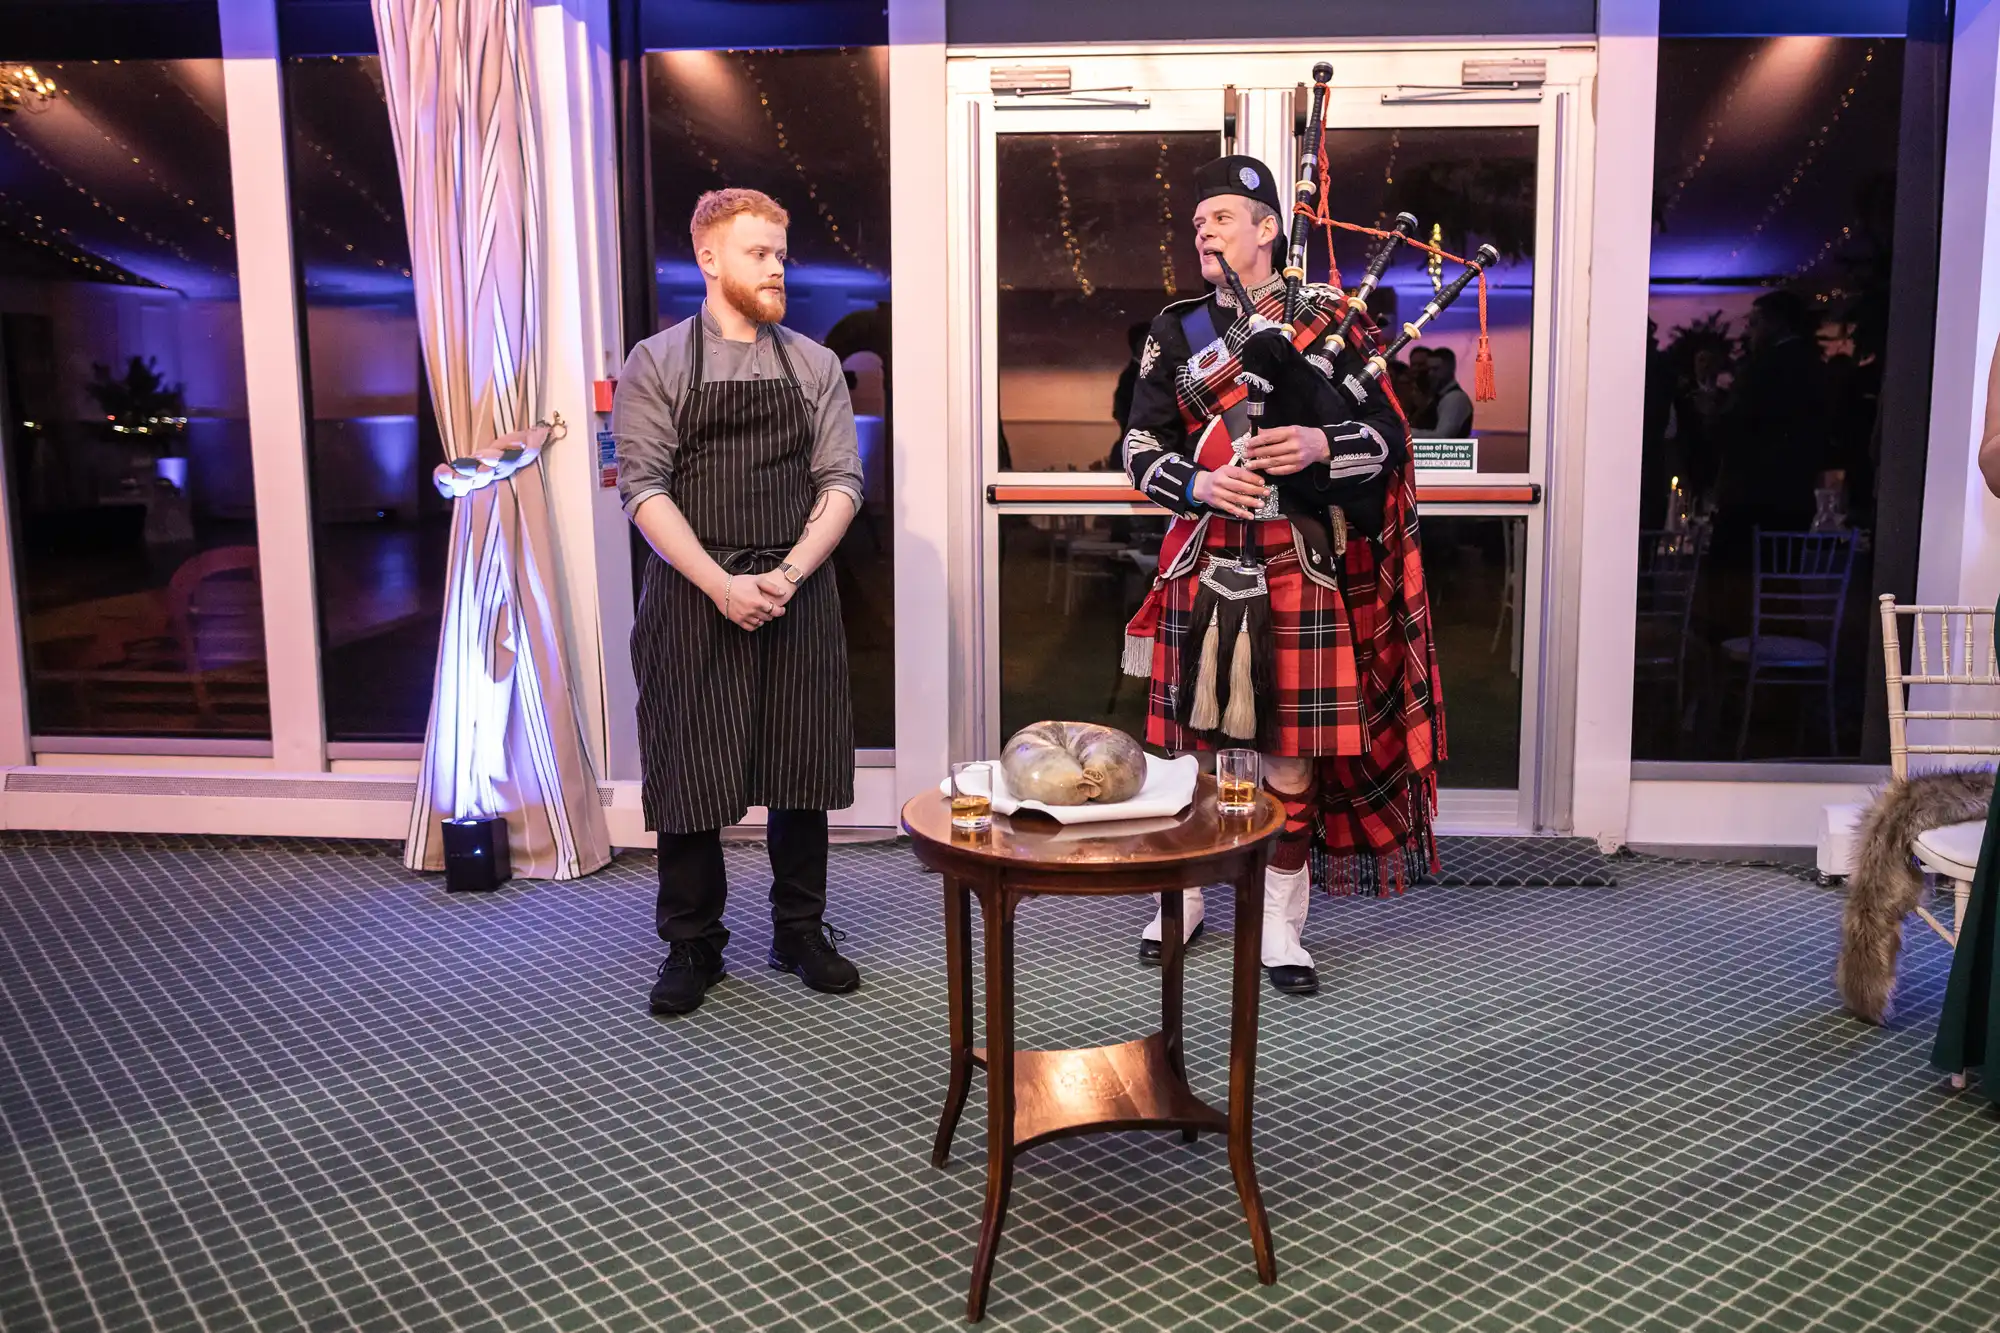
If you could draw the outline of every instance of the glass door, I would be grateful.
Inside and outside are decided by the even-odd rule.
[[[1068,92],[1019,95],[1007,89],[1022,65],[954,61],[953,82],[966,160],[955,198],[967,300],[966,476],[977,494],[965,513],[974,532],[957,608],[975,669],[965,743],[992,753],[1020,725],[1057,716],[1143,730],[1144,685],[1118,673],[1123,626],[1147,590],[1167,518],[1130,489],[1116,455],[1144,329],[1164,305],[1204,291],[1191,246],[1192,171],[1223,150],[1256,154],[1285,176],[1297,165],[1304,105],[1297,80],[1322,53],[1088,58],[1066,65]],[[1447,703],[1451,755],[1443,773],[1445,826],[1466,831],[1517,831],[1545,824],[1540,784],[1547,480],[1554,421],[1552,366],[1562,90],[1459,91],[1462,53],[1336,53],[1327,145],[1334,216],[1383,227],[1402,209],[1418,214],[1423,238],[1461,255],[1488,241],[1501,251],[1485,298],[1498,394],[1473,402],[1480,303],[1470,291],[1394,367],[1396,388],[1417,428],[1424,541]],[[1391,268],[1374,308],[1389,327],[1412,318],[1456,264],[1435,273],[1410,249]],[[1337,231],[1334,249],[1346,283],[1357,282],[1374,240]],[[1312,280],[1326,281],[1324,237],[1314,236]]]
[[[1390,370],[1415,437],[1425,562],[1446,704],[1448,756],[1441,773],[1441,820],[1448,829],[1524,831],[1554,823],[1539,785],[1544,664],[1548,633],[1544,588],[1549,534],[1547,498],[1555,387],[1550,371],[1555,339],[1562,90],[1436,86],[1434,60],[1414,58],[1373,64],[1365,84],[1338,86],[1328,99],[1328,193],[1336,217],[1370,226],[1388,227],[1400,210],[1419,217],[1418,238],[1461,257],[1491,243],[1501,256],[1488,272],[1483,305],[1495,393],[1485,402],[1476,397],[1482,303],[1475,287],[1431,324]],[[1414,318],[1459,266],[1405,246],[1397,254],[1372,305],[1387,329]],[[1336,231],[1335,252],[1350,288],[1365,265],[1373,238]]]

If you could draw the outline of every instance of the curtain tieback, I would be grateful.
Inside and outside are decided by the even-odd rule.
[[[433,482],[440,494],[452,499],[459,498],[507,477],[536,460],[543,449],[566,435],[566,426],[559,413],[552,413],[549,420],[496,439],[469,455],[452,459],[433,470]]]

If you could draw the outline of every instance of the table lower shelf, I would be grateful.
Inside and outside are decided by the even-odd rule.
[[[1093,1132],[1144,1129],[1189,1129],[1221,1133],[1228,1129],[1227,1116],[1198,1099],[1169,1063],[1165,1035],[1158,1033],[1118,1045],[1073,1050],[1018,1050],[1013,1053],[1015,1102],[1013,1144],[1018,1150],[1061,1137]],[[974,1060],[984,1067],[986,1050],[975,1047]]]

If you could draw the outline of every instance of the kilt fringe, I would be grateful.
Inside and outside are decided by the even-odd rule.
[[[1148,678],[1152,675],[1155,640],[1151,635],[1144,637],[1127,634],[1124,640],[1122,663],[1123,674],[1140,678]]]
[[[1369,847],[1335,848],[1328,836],[1329,802],[1339,802],[1339,793],[1323,791],[1320,818],[1316,821],[1309,859],[1313,884],[1329,896],[1384,897],[1402,893],[1410,884],[1439,873],[1435,826],[1437,803],[1437,778],[1434,770],[1407,783],[1407,811],[1407,830],[1392,844],[1379,850]],[[1329,779],[1322,771],[1321,783]]]

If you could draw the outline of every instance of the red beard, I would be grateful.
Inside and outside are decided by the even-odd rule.
[[[763,288],[742,284],[726,276],[721,281],[723,298],[739,313],[753,322],[774,324],[781,322],[786,311],[786,295],[783,287]]]

